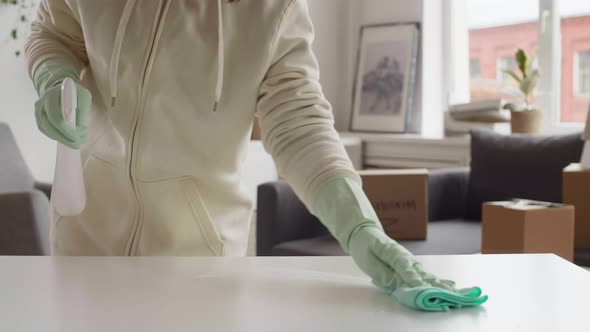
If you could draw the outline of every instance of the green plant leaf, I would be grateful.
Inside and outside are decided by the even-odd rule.
[[[515,104],[511,103],[506,103],[503,107],[503,109],[512,111],[516,111],[517,110],[517,106]]]
[[[522,79],[519,77],[518,76],[514,71],[510,70],[503,70],[502,72],[507,74],[511,76],[513,79],[519,83],[520,83]]]
[[[17,39],[17,31],[18,30],[14,29],[11,31],[11,35],[12,39]]]
[[[523,75],[524,78],[528,77],[527,76],[527,67],[529,67],[526,53],[521,49],[519,48],[515,55],[515,57],[519,69]]]
[[[531,78],[532,90],[534,90],[535,89],[538,83],[540,76],[540,72],[538,69],[533,69],[529,75],[530,80]]]
[[[21,55],[21,51],[17,50],[16,52],[15,50],[15,56],[18,57]]]
[[[522,92],[526,95],[528,95],[532,93],[536,87],[537,84],[540,76],[539,71],[536,69],[531,72],[531,73],[528,77],[524,78],[520,83],[520,88]]]
[[[523,79],[521,83],[520,84],[520,88],[522,92],[526,95],[528,95],[533,92],[535,82],[533,78],[532,80],[532,77],[528,77],[524,79]]]
[[[25,15],[21,15],[20,20],[22,21],[20,22],[25,22],[26,20],[26,16]]]

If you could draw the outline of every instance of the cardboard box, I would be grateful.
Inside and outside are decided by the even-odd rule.
[[[495,202],[485,203],[483,207],[482,234],[482,253],[554,253],[570,261],[573,261],[574,241],[574,207],[569,205],[523,201],[516,200],[508,202]]]
[[[364,170],[359,172],[363,182],[363,188],[376,211],[387,235],[396,240],[425,240],[427,236],[428,208],[428,171],[424,169],[416,170]]]
[[[575,248],[590,248],[590,170],[583,170],[579,164],[572,164],[564,169],[563,176],[563,199],[564,203],[573,205],[576,211],[575,222]]]

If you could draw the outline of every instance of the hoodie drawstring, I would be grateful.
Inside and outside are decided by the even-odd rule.
[[[117,93],[117,79],[119,66],[119,62],[121,50],[125,34],[126,28],[128,24],[132,11],[137,0],[128,0],[125,5],[119,24],[116,35],[115,40],[114,46],[111,57],[110,70],[109,80],[110,80],[111,107],[114,107]]]
[[[218,62],[217,79],[215,93],[215,103],[213,108],[213,112],[215,112],[218,106],[221,99],[223,89],[224,77],[224,47],[223,18],[223,14],[222,10],[223,4],[223,0],[217,0],[218,16],[218,51],[217,58]]]
[[[119,24],[116,35],[110,63],[110,72],[109,79],[111,98],[111,107],[114,107],[118,90],[117,83],[119,66],[119,62],[121,50],[124,39],[126,29],[132,12],[136,2],[136,0],[127,0]],[[215,94],[215,102],[213,108],[213,112],[216,111],[220,102],[223,90],[224,76],[224,55],[225,49],[223,23],[223,14],[222,9],[224,0],[217,0],[218,24],[218,39],[217,62],[218,60]]]

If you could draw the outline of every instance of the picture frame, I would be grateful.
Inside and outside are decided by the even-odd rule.
[[[365,25],[361,27],[353,88],[353,97],[350,121],[350,131],[357,132],[403,133],[411,131],[411,123],[414,104],[414,94],[416,87],[416,78],[419,50],[420,27],[419,23],[392,23],[373,25]]]

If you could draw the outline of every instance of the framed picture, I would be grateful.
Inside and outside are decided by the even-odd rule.
[[[361,31],[354,86],[350,130],[355,131],[399,133],[408,132],[413,106],[419,39],[419,26],[416,22],[406,24],[389,24],[362,26]]]

